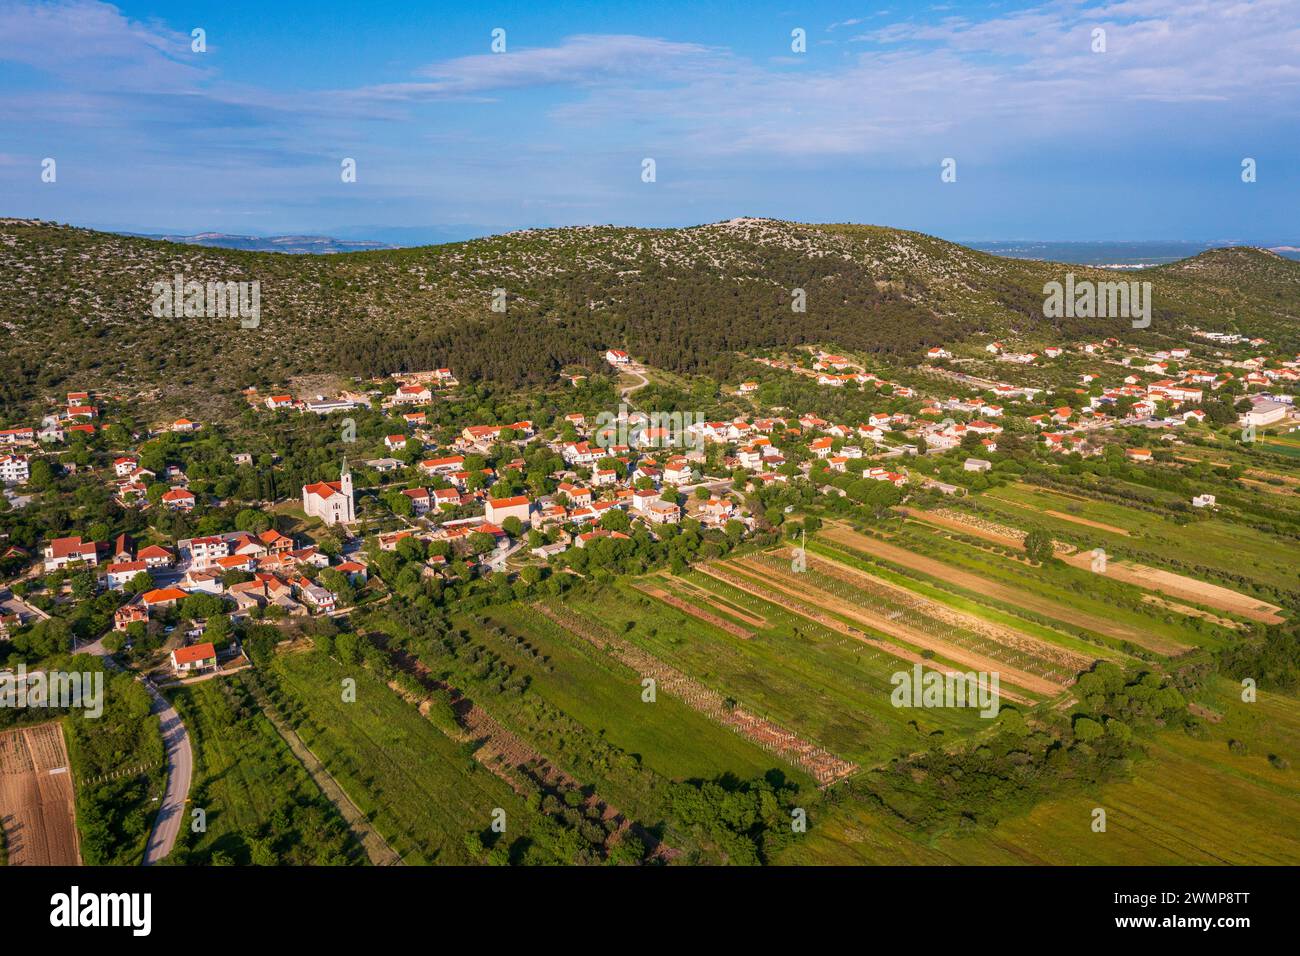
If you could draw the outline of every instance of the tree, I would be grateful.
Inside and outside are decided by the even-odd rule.
[[[1046,532],[1036,528],[1028,533],[1024,541],[1025,553],[1030,559],[1041,563],[1051,560],[1054,555],[1053,543],[1051,537]]]

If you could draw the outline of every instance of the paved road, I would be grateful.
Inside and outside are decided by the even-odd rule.
[[[167,785],[153,825],[142,863],[147,866],[163,861],[173,849],[185,817],[185,811],[192,779],[193,758],[191,745],[187,731],[177,712],[153,686],[149,681],[138,678],[154,700],[151,711],[159,716],[168,767]],[[94,654],[103,658],[108,668],[119,669],[103,646],[101,639],[79,648],[77,652]]]
[[[187,731],[177,712],[158,691],[146,682],[146,687],[154,699],[153,712],[159,715],[168,766],[167,786],[153,826],[142,864],[148,866],[162,861],[171,853],[185,819],[188,797],[192,776],[192,750]]]

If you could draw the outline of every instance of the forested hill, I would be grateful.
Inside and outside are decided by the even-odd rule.
[[[513,387],[554,381],[561,367],[596,366],[605,347],[618,347],[666,369],[734,377],[740,350],[814,342],[911,358],[926,347],[981,333],[1073,340],[1130,333],[1127,321],[1060,320],[1058,328],[1042,316],[1043,284],[1073,272],[1077,278],[1145,280],[1155,283],[1152,340],[1184,336],[1188,325],[1245,331],[1279,340],[1295,333],[1300,304],[1300,264],[1254,249],[1215,250],[1182,262],[1133,274],[995,257],[923,235],[873,226],[818,226],[762,219],[740,219],[692,228],[655,230],[606,226],[524,231],[456,244],[320,256],[298,256],[176,244],[30,221],[0,219],[0,413],[9,419],[46,404],[69,389],[107,389],[184,411],[186,403],[231,400],[243,386],[275,384],[305,373],[374,374],[449,365],[463,381],[486,380]],[[177,276],[204,282],[259,281],[262,320],[257,328],[243,328],[238,318],[155,318],[153,284]],[[492,311],[495,289],[505,290],[505,312]],[[806,312],[791,309],[797,288],[806,296]]]

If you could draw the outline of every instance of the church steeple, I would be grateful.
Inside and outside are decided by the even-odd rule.
[[[351,499],[353,493],[352,481],[346,460],[346,456],[343,456],[342,465],[340,476],[340,490]]]

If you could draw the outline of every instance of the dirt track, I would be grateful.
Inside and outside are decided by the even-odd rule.
[[[1107,562],[1106,575],[1149,591],[1154,591],[1239,615],[1249,619],[1269,624],[1282,623],[1285,619],[1279,615],[1281,608],[1230,589],[1171,572],[1131,562],[1114,560]],[[1069,563],[1079,567],[1089,567],[1091,559],[1086,552],[1064,559]]]
[[[75,821],[75,802],[71,770],[61,728],[56,721],[32,727],[20,728],[0,734],[0,820],[3,824],[9,865],[58,866],[81,865]]]
[[[819,534],[829,540],[880,558],[986,597],[1029,610],[1047,617],[1117,639],[1127,641],[1165,655],[1173,655],[1188,650],[1186,646],[1066,605],[1021,589],[1006,585],[959,567],[859,533],[843,525],[829,523]]]
[[[1129,531],[1120,527],[1096,521],[1067,514],[1056,510],[1046,509],[1044,513],[1065,521],[1127,537],[1132,536]]]

